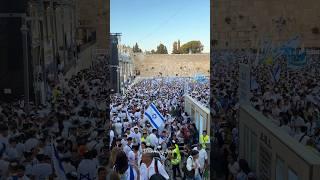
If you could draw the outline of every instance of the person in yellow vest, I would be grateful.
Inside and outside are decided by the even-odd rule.
[[[179,146],[173,141],[171,148],[172,149],[171,156],[171,161],[173,174],[173,178],[174,180],[177,178],[175,177],[181,177],[180,164],[181,160],[181,156],[179,148]],[[178,176],[177,176],[177,172],[178,172]]]
[[[61,95],[60,89],[58,86],[54,88],[52,93],[53,97],[53,102],[55,103],[58,97]]]
[[[143,132],[143,134],[141,138],[141,142],[146,142],[147,137],[147,135],[148,137],[147,132]]]
[[[210,142],[210,138],[208,134],[207,136],[207,132],[208,131],[204,130],[202,135],[200,135],[200,141],[199,139],[200,143],[204,149],[206,148],[207,144],[211,143]]]

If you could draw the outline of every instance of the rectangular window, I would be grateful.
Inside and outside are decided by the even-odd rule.
[[[256,171],[257,155],[257,136],[252,130],[251,132],[251,151],[250,153],[251,157],[251,161],[250,165],[252,169],[252,170]]]
[[[284,178],[284,161],[277,156],[276,163],[276,180],[284,180],[285,176]]]

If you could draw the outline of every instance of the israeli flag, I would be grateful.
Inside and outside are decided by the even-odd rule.
[[[57,176],[59,180],[67,180],[65,173],[64,167],[63,167],[61,162],[59,156],[58,152],[54,144],[54,143],[51,144],[52,150],[52,160],[54,167],[55,173]]]
[[[278,82],[280,80],[281,68],[279,64],[277,64],[274,68],[272,72],[272,78],[273,82]]]
[[[144,114],[147,120],[149,120],[149,121],[154,128],[158,129],[162,126],[163,126],[165,122],[164,118],[160,113],[156,107],[152,102],[147,109]]]

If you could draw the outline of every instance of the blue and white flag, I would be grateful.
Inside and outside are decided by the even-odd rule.
[[[128,111],[128,109],[126,109],[126,115],[129,123],[132,123],[132,119]]]
[[[148,119],[151,124],[154,128],[159,129],[163,124],[164,126],[165,121],[164,117],[163,117],[154,104],[151,103],[147,109],[144,114],[146,118],[147,119]]]
[[[279,64],[276,64],[272,70],[271,75],[272,73],[272,81],[274,82],[278,82],[280,80],[281,68]]]
[[[51,144],[52,150],[52,160],[54,167],[55,173],[57,176],[59,180],[67,180],[64,168],[62,165],[58,152],[54,144],[54,143]]]

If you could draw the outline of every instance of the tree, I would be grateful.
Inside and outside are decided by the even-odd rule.
[[[141,53],[142,51],[139,47],[137,43],[136,43],[133,48],[133,52],[136,53]]]
[[[151,54],[155,54],[156,53],[155,50],[152,49],[151,52]]]
[[[201,53],[203,50],[203,46],[200,41],[191,41],[187,43],[182,45],[180,51],[183,54],[188,54],[191,50],[191,53]]]
[[[179,52],[180,54],[180,48],[181,50],[180,44],[180,40],[178,40],[177,49]]]
[[[173,47],[172,54],[180,54],[180,53],[178,49],[178,43],[176,41],[173,43]]]
[[[158,46],[157,47],[156,54],[168,54],[168,52],[166,46],[165,47],[162,43]]]

